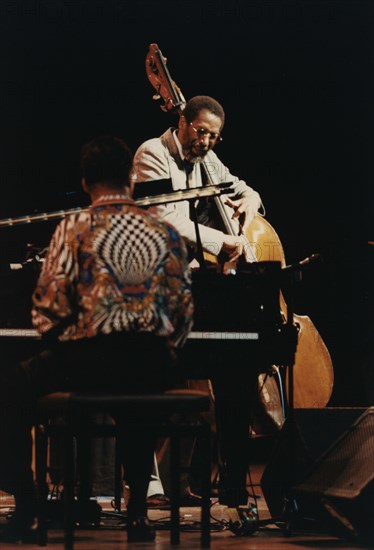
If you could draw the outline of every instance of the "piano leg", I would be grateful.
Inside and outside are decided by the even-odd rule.
[[[217,428],[220,479],[219,484],[219,500],[221,504],[225,504],[231,507],[247,504],[248,496],[246,487],[249,459],[248,453],[249,441],[249,432],[256,395],[258,388],[258,375],[255,369],[246,369],[238,370],[236,375],[218,368],[211,378],[215,397],[216,418]]]

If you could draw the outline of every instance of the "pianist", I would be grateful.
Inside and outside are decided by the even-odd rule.
[[[36,356],[17,365],[2,365],[0,372],[1,409],[0,426],[1,451],[0,456],[0,488],[14,495],[16,504],[15,515],[0,534],[0,542],[32,542],[36,540],[35,521],[36,510],[35,491],[31,466],[31,429],[38,397],[53,391],[76,389],[122,390],[126,392],[159,392],[168,386],[174,350],[183,344],[191,327],[192,303],[187,255],[184,242],[172,226],[136,206],[131,198],[132,188],[128,178],[132,157],[125,143],[117,138],[105,136],[94,139],[83,147],[81,155],[82,185],[93,203],[88,211],[71,215],[59,223],[52,238],[34,294],[32,316],[33,324],[46,342],[46,349]],[[139,434],[128,435],[124,445],[126,452],[122,458],[127,482],[131,488],[127,509],[127,535],[129,541],[148,541],[154,539],[155,534],[147,519],[146,494],[152,468],[155,442],[152,436],[139,429]]]

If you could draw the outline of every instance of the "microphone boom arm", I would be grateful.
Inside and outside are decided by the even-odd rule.
[[[177,191],[169,193],[153,196],[148,196],[135,201],[136,206],[143,207],[154,206],[171,202],[176,202],[186,200],[193,200],[205,197],[218,196],[224,194],[228,194],[232,192],[232,182],[224,182],[219,184],[198,188]],[[19,225],[64,218],[71,214],[86,212],[89,210],[89,207],[76,207],[76,208],[54,211],[47,213],[39,213],[31,215],[26,215],[17,217],[0,219],[0,228]]]

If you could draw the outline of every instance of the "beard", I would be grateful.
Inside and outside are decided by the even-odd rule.
[[[202,161],[210,149],[210,147],[205,145],[200,144],[197,140],[192,140],[185,149],[183,147],[183,152],[186,158],[190,162],[197,162]]]

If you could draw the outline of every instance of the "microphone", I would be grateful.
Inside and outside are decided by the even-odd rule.
[[[282,271],[289,272],[301,271],[314,265],[322,263],[323,259],[321,254],[317,253],[315,253],[310,256],[305,258],[299,262],[292,264],[286,265],[283,269],[282,267]]]

